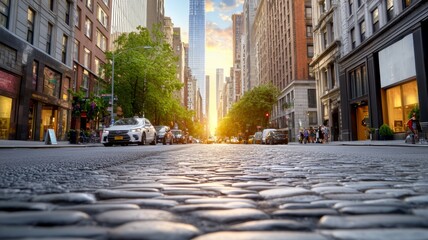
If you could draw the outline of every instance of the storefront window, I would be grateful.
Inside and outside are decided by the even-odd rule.
[[[32,84],[33,90],[35,90],[36,92],[37,88],[38,72],[38,66],[39,66],[37,61],[33,61],[32,72],[33,73]]]
[[[406,131],[406,127],[407,117],[408,113],[412,110],[414,106],[418,104],[418,94],[416,82],[415,80],[410,82],[397,86],[390,88],[386,90],[387,110],[387,118],[388,116],[387,125],[391,126],[394,132],[402,132]]]
[[[11,117],[12,103],[12,98],[4,97],[5,96],[0,96],[0,139],[8,139],[9,137],[9,129]]]
[[[70,87],[70,83],[71,79],[69,77],[65,77],[67,78],[64,78],[62,86],[62,99],[66,101],[69,99],[69,91],[68,91]]]
[[[59,93],[60,87],[61,74],[58,73],[51,69],[47,67],[45,67],[44,70],[44,84],[43,93],[57,98],[59,97]]]

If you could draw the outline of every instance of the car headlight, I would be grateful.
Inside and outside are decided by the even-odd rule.
[[[140,132],[143,130],[141,128],[137,128],[135,129],[131,129],[130,132]]]
[[[104,134],[108,135],[109,133],[109,131],[107,130],[103,130],[103,134]]]

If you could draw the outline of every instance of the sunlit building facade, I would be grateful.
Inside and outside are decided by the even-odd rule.
[[[58,140],[66,140],[69,127],[71,106],[69,90],[73,88],[73,59],[72,54],[74,34],[74,11],[75,1],[40,1],[21,0],[17,1],[0,1],[0,139],[34,140],[38,141],[43,140],[48,129],[53,129]]]
[[[341,108],[340,99],[339,74],[339,62],[341,55],[341,10],[339,1],[325,0],[324,1],[312,0],[312,23],[306,25],[306,35],[309,37],[313,36],[314,40],[314,56],[310,65],[313,75],[316,80],[317,98],[318,124],[323,125],[329,128],[330,132],[329,140],[336,141],[341,140],[340,129],[341,124],[340,117]]]
[[[232,23],[233,41],[232,39],[233,45],[233,70],[234,92],[234,99],[235,101],[239,101],[243,93],[242,77],[241,72],[242,71],[241,66],[241,61],[242,45],[241,38],[242,40],[243,29],[242,14],[233,14],[232,17]]]
[[[205,75],[205,0],[190,0],[189,3],[189,66],[192,72],[192,75],[197,79],[202,98],[203,105],[202,111],[204,115],[206,112],[205,106],[206,98]]]
[[[242,46],[241,61],[243,89],[244,94],[247,90],[248,91],[257,86],[255,79],[255,47],[251,37],[254,22],[257,9],[257,5],[259,0],[245,0],[243,4],[242,22],[243,26]]]
[[[111,45],[121,33],[126,33],[136,31],[137,27],[140,26],[150,29],[156,24],[161,25],[161,31],[164,18],[164,0],[109,0],[112,1],[112,9],[111,32],[112,39],[111,40]],[[113,50],[115,45],[112,45]]]
[[[341,93],[342,115],[343,120],[342,133],[343,140],[364,140],[369,138],[368,129],[375,129],[373,137],[378,137],[377,130],[382,124],[386,124],[394,131],[396,139],[404,139],[406,132],[406,125],[410,112],[416,108],[420,109],[420,122],[425,133],[428,131],[428,70],[427,66],[428,52],[428,0],[405,0],[347,1],[341,0],[343,56],[340,61],[340,70],[339,77]]]

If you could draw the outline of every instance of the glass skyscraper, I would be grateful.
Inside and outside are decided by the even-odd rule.
[[[202,109],[204,114],[206,113],[206,101],[205,66],[205,0],[190,0],[189,13],[189,65],[193,75],[197,80],[198,86],[201,92],[203,105]]]

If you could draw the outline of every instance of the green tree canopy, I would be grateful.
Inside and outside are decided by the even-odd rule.
[[[262,85],[255,88],[250,91],[245,93],[241,99],[233,105],[227,116],[220,121],[217,128],[217,136],[225,137],[234,135],[235,136],[240,133],[244,133],[247,129],[251,132],[254,132],[258,126],[266,126],[266,119],[265,114],[270,113],[274,105],[277,101],[278,92],[277,88],[272,85]]]
[[[159,124],[172,120],[175,112],[182,112],[187,111],[177,103],[177,101],[174,97],[174,93],[183,87],[176,77],[176,68],[178,59],[175,55],[169,44],[164,40],[165,38],[159,27],[155,27],[151,33],[148,29],[139,26],[135,32],[121,34],[115,42],[115,51],[106,53],[109,63],[105,65],[106,75],[111,78],[112,70],[112,61],[114,56],[114,92],[117,99],[115,103],[117,106],[121,106],[125,117],[137,116],[142,116],[143,114],[155,124]]]

